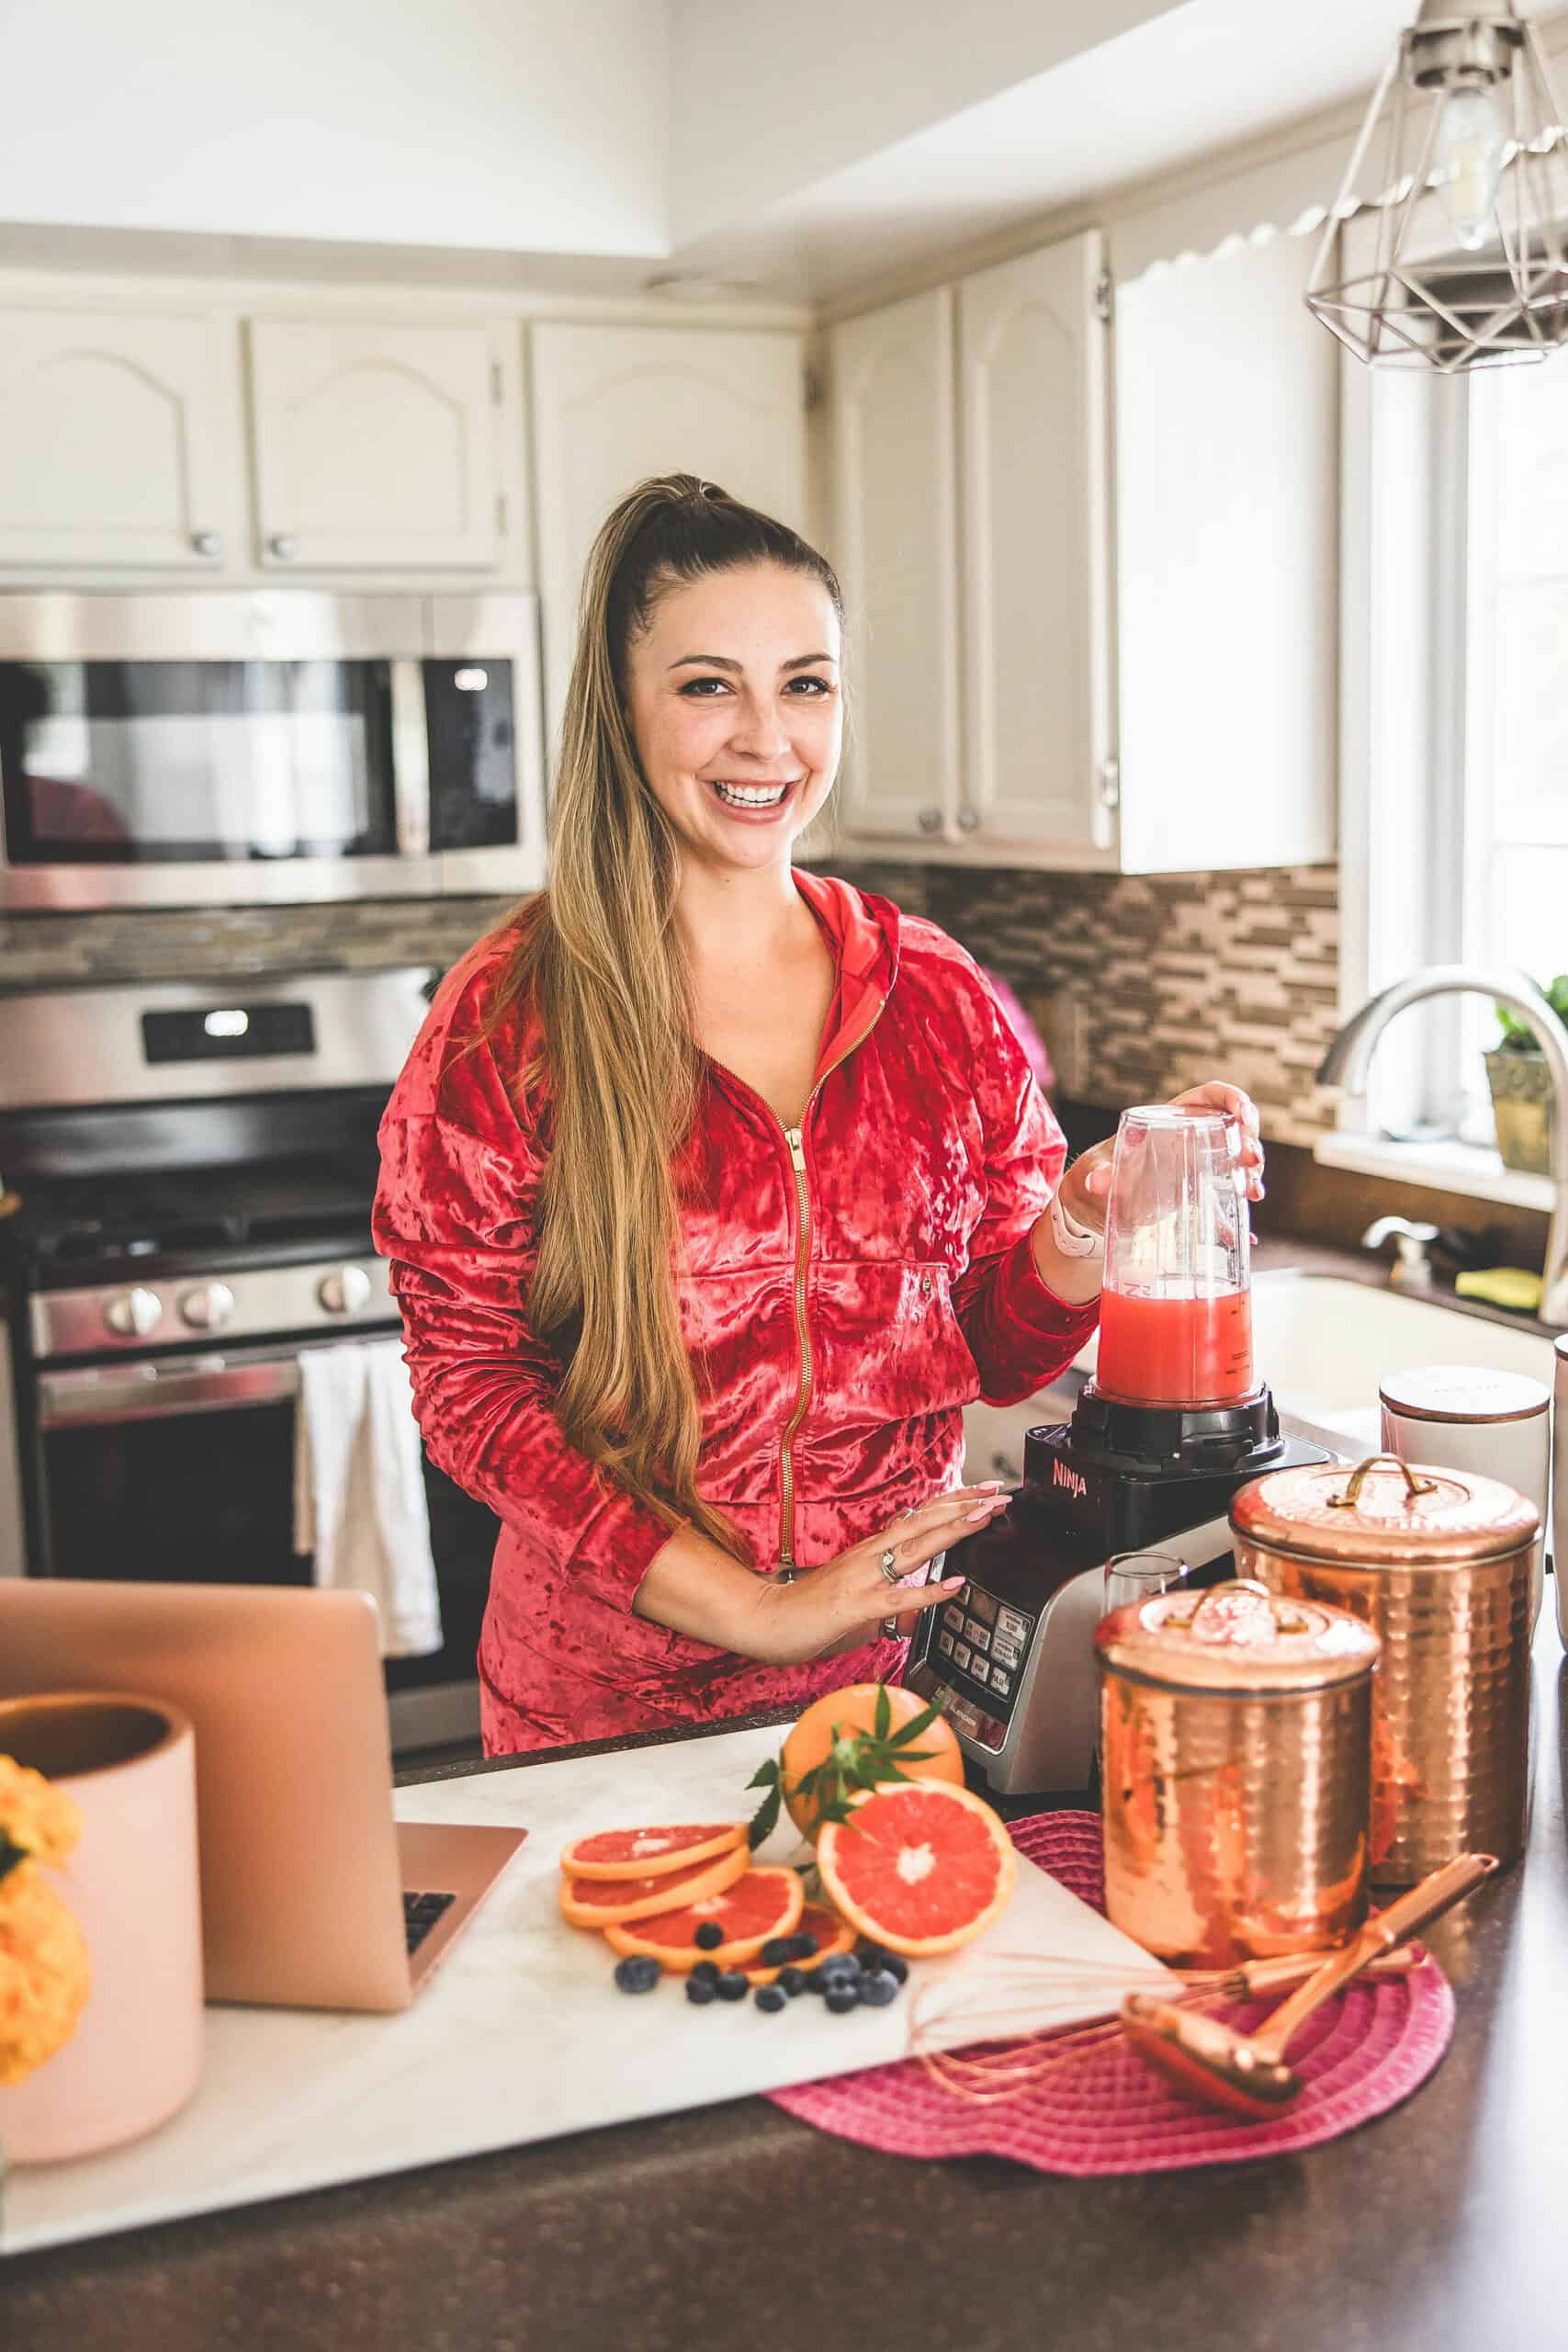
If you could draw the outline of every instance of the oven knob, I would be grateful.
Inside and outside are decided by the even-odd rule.
[[[180,1315],[187,1325],[199,1329],[217,1329],[227,1324],[232,1318],[235,1304],[234,1295],[228,1285],[220,1282],[212,1282],[183,1294],[178,1303]]]
[[[321,1306],[329,1313],[339,1315],[356,1313],[368,1304],[371,1295],[371,1281],[363,1269],[355,1265],[346,1265],[323,1277],[318,1286],[317,1296]]]
[[[143,1337],[151,1333],[162,1319],[163,1303],[157,1293],[138,1285],[116,1295],[106,1307],[105,1319],[110,1330],[122,1337]]]

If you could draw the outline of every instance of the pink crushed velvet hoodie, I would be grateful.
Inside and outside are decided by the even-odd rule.
[[[1094,1326],[1097,1307],[1067,1307],[1039,1279],[1028,1236],[1062,1174],[1065,1143],[1010,1026],[972,958],[940,930],[842,882],[796,871],[795,881],[834,950],[839,983],[803,1127],[790,1134],[757,1092],[712,1064],[682,1168],[681,1319],[703,1396],[702,1490],[744,1532],[761,1570],[824,1562],[960,1478],[964,1404],[1021,1400],[1066,1365]],[[375,1230],[403,1317],[417,1415],[432,1460],[502,1521],[479,1656],[485,1749],[495,1754],[716,1720],[899,1671],[904,1645],[880,1638],[846,1656],[788,1668],[766,1666],[670,1631],[633,1613],[637,1588],[671,1531],[566,1442],[551,1407],[560,1368],[526,1320],[537,1193],[550,1137],[548,1101],[519,1102],[513,1082],[539,1038],[535,1015],[521,1007],[477,1050],[470,1044],[511,937],[484,941],[445,981],[384,1114]]]

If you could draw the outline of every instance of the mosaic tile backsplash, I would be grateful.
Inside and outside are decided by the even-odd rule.
[[[1312,1077],[1337,1023],[1338,929],[1336,869],[1325,867],[1133,878],[856,862],[839,855],[824,862],[848,877],[940,922],[1027,1000],[1050,993],[1070,1010],[1080,1048],[1063,1091],[1109,1106],[1164,1096],[1203,1077],[1225,1073],[1255,1094],[1274,1139],[1308,1144],[1331,1120]],[[0,917],[0,988],[21,989],[141,978],[224,978],[285,971],[451,961],[505,911],[509,900],[471,899],[299,907]]]

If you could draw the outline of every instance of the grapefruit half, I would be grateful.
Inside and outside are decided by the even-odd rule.
[[[600,1832],[576,1839],[565,1849],[561,1856],[562,1873],[588,1880],[620,1880],[631,1877],[656,1877],[706,1860],[745,1841],[746,1824],[735,1823],[663,1826]]]
[[[745,1839],[703,1862],[660,1874],[602,1880],[563,1875],[559,1904],[565,1918],[574,1926],[596,1929],[649,1916],[717,1894],[746,1873],[750,1857]]]
[[[749,1870],[723,1888],[712,1890],[653,1916],[639,1916],[634,1924],[616,1923],[606,1927],[608,1940],[619,1953],[654,1955],[670,1973],[685,1973],[699,1961],[709,1960],[721,1969],[738,1968],[753,1960],[769,1939],[792,1933],[801,1918],[805,1895],[797,1872],[779,1866]],[[694,1938],[704,1923],[716,1923],[723,1932],[724,1942],[709,1950],[700,1949]]]
[[[931,1957],[956,1949],[978,1936],[998,1915],[1013,1892],[1017,1856],[1004,1824],[990,1806],[964,1788],[930,1781],[916,1784],[884,1784],[855,1804],[848,1822],[826,1824],[818,1835],[816,1856],[824,1889],[840,1914],[867,1939],[909,1957]]]

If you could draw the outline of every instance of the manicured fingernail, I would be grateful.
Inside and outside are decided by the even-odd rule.
[[[954,1592],[964,1589],[966,1579],[962,1577],[953,1577],[942,1580],[940,1589],[946,1592]]]

